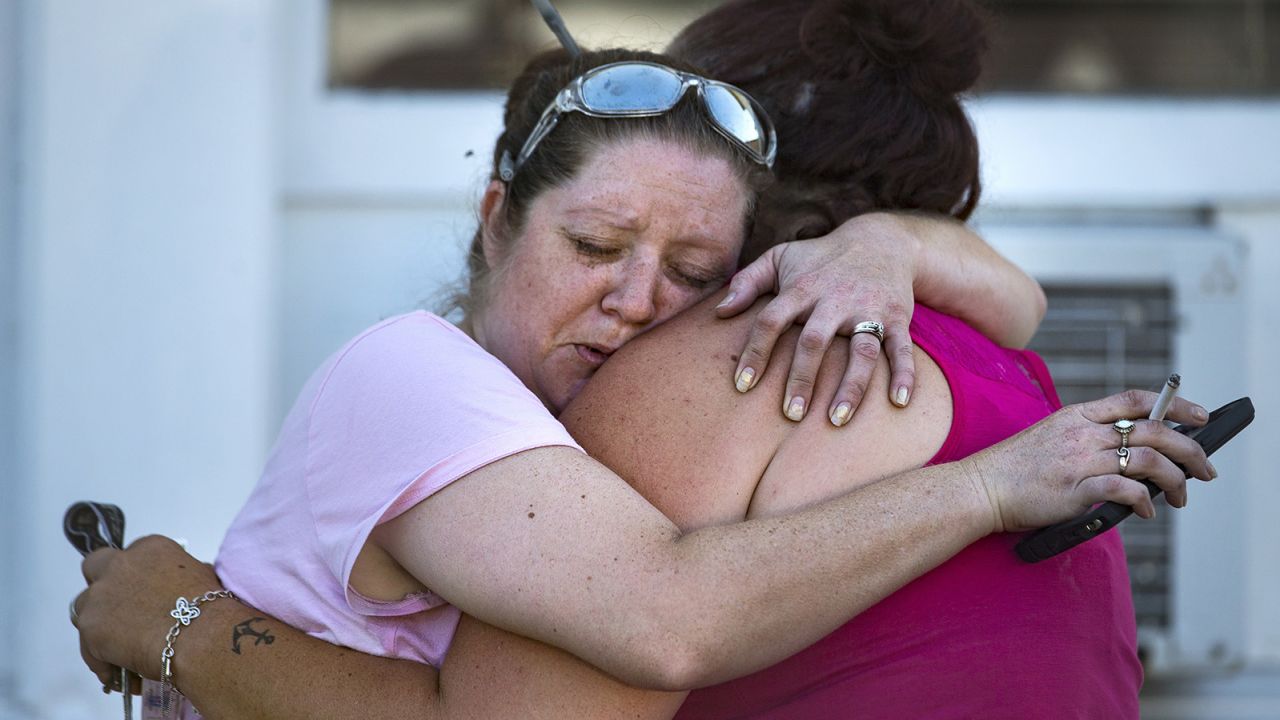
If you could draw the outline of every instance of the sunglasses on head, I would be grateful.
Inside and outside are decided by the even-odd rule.
[[[734,86],[650,62],[628,61],[608,64],[590,70],[571,81],[545,110],[515,159],[505,150],[499,164],[499,174],[503,181],[510,182],[520,168],[566,113],[575,112],[598,118],[631,118],[660,116],[674,109],[689,90],[694,90],[710,126],[742,150],[754,162],[771,168],[777,152],[776,132],[764,109],[746,92]]]

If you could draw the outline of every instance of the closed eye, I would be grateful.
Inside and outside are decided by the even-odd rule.
[[[672,266],[670,273],[674,280],[689,287],[699,290],[707,289],[721,282],[724,278],[723,274],[715,272],[691,268],[682,268]]]
[[[588,257],[602,259],[616,256],[619,251],[616,248],[608,246],[585,236],[570,234],[566,234],[574,249],[578,253]]]

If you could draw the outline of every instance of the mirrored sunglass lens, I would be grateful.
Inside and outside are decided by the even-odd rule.
[[[709,84],[704,87],[704,94],[708,109],[712,117],[728,134],[737,139],[753,151],[761,155],[765,152],[765,135],[764,130],[751,105],[750,101],[744,93],[722,85]]]
[[[581,87],[582,100],[589,110],[600,112],[661,112],[674,107],[679,98],[683,84],[680,78],[671,72],[664,69],[642,65],[623,65],[606,69],[585,79]]]

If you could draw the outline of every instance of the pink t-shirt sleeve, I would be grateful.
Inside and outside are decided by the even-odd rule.
[[[352,610],[367,615],[405,614],[438,604],[439,599],[411,597],[390,607],[364,599],[349,588],[350,572],[373,527],[394,518],[452,482],[489,463],[531,448],[560,445],[579,448],[563,427],[507,367],[450,324],[431,314],[414,313],[382,323],[353,340],[334,360],[310,408],[305,473],[307,490],[321,556],[335,577],[340,578]]]

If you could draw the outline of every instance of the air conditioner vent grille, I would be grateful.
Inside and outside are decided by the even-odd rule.
[[[1030,347],[1042,355],[1053,374],[1062,402],[1069,404],[1091,400],[1129,388],[1158,389],[1172,368],[1172,342],[1176,316],[1171,289],[1166,285],[1143,286],[1079,285],[1058,284],[1045,286],[1050,308]],[[1171,514],[1161,501],[1157,503],[1157,519],[1150,521],[1132,519],[1119,526],[1126,548],[1138,626],[1143,628],[1167,629],[1169,625]]]

